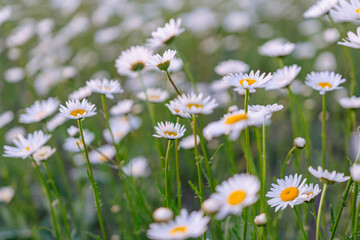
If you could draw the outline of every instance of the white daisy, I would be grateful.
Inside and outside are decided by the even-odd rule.
[[[208,140],[210,140],[215,137],[217,137],[223,134],[229,135],[231,140],[236,140],[239,136],[242,130],[249,126],[259,126],[263,124],[264,118],[265,116],[263,112],[253,112],[249,111],[247,114],[243,109],[239,109],[241,110],[234,111],[226,114],[218,121],[213,122],[207,125],[203,130],[204,137]]]
[[[348,109],[355,109],[360,108],[360,97],[353,96],[351,97],[346,97],[339,99],[339,102],[342,107]]]
[[[357,182],[360,182],[360,164],[354,164],[350,167],[351,177],[352,179]]]
[[[29,107],[25,109],[25,113],[20,115],[19,120],[19,122],[24,123],[30,123],[39,122],[52,114],[57,110],[60,103],[58,99],[50,97],[49,99],[40,101],[39,100],[35,101],[35,103]]]
[[[251,175],[243,174],[236,174],[216,187],[216,193],[211,194],[210,198],[217,200],[220,204],[220,208],[216,216],[217,219],[220,220],[224,218],[230,214],[236,215],[240,215],[243,209],[255,203],[259,199],[258,193],[260,189],[260,182],[257,177]]]
[[[223,80],[225,83],[231,86],[235,87],[234,91],[239,91],[243,90],[248,89],[250,93],[256,92],[255,88],[262,88],[266,86],[267,82],[271,80],[272,76],[270,72],[266,77],[264,72],[260,76],[260,71],[258,70],[257,72],[251,71],[250,74],[242,74],[244,73],[236,74],[228,74],[230,75],[224,77]]]
[[[252,112],[262,112],[266,118],[266,120],[269,120],[271,118],[272,114],[273,113],[279,111],[283,109],[283,105],[280,105],[276,103],[275,104],[265,105],[252,105],[248,106],[248,110]]]
[[[70,152],[76,152],[74,153],[80,152],[79,148],[79,146],[82,151],[84,149],[83,142],[80,137],[70,137],[66,138],[64,143],[63,145],[63,149]],[[83,134],[85,142],[88,146],[95,138],[95,134],[86,129],[83,129]]]
[[[6,111],[1,114],[0,115],[0,128],[4,127],[6,125],[12,121],[14,117],[14,113],[11,111]]]
[[[62,115],[70,119],[79,119],[96,115],[96,111],[95,113],[96,108],[94,104],[90,104],[86,99],[83,99],[80,103],[80,101],[76,99],[77,100],[68,100],[66,103],[66,107],[62,105],[60,105],[60,111]]]
[[[6,132],[5,137],[5,141],[8,143],[13,143],[15,139],[18,139],[20,135],[24,136],[26,133],[25,129],[22,127],[14,127],[12,128],[8,131]]]
[[[183,66],[183,61],[179,58],[175,57],[171,60],[170,65],[168,69],[169,72],[177,72],[181,70],[182,70]]]
[[[295,174],[294,176],[290,175],[285,177],[285,179],[277,179],[277,184],[272,184],[272,188],[270,190],[266,195],[266,197],[272,198],[266,202],[272,207],[276,207],[275,212],[279,210],[279,209],[284,210],[288,206],[292,207],[292,208],[296,205],[302,204],[308,196],[304,193],[307,189],[305,184],[306,180],[305,178],[301,183],[302,175]]]
[[[86,86],[84,86],[73,92],[67,97],[70,99],[76,100],[75,99],[81,100],[88,97],[92,94],[92,91],[90,87]]]
[[[157,125],[159,125],[154,127],[156,131],[157,134],[155,134],[152,136],[159,138],[176,139],[180,138],[185,135],[184,134],[186,130],[185,126],[178,123],[175,124],[171,122],[165,122],[165,124],[162,122],[158,122]]]
[[[130,77],[135,77],[137,76],[137,72],[146,70],[147,68],[147,63],[151,57],[153,52],[149,49],[143,46],[132,46],[131,48],[126,50],[122,51],[121,55],[116,59],[115,66],[117,70],[120,75],[124,75]]]
[[[151,171],[150,170],[147,159],[145,157],[141,156],[131,159],[129,163],[122,167],[123,172],[128,176],[131,176],[136,178],[141,177],[146,177],[150,176]]]
[[[13,188],[9,186],[5,187],[1,187],[0,190],[0,202],[9,203],[12,199],[14,195],[14,193],[15,193]]]
[[[207,225],[211,218],[207,216],[203,216],[203,213],[200,211],[194,211],[189,214],[187,210],[182,209],[179,216],[178,216],[173,220],[167,223],[154,223],[150,224],[149,229],[147,232],[147,237],[151,239],[162,240],[181,240],[191,238],[196,238],[201,236],[207,229]]]
[[[168,208],[162,207],[160,207],[155,210],[152,215],[153,219],[157,222],[167,222],[171,220],[173,218],[174,214],[172,210]]]
[[[145,101],[147,100],[152,103],[160,103],[166,101],[169,97],[169,96],[168,92],[159,88],[148,88],[147,90],[146,88],[146,93],[144,92],[139,92],[137,95],[138,98]]]
[[[109,158],[111,160],[115,155],[116,154],[116,150],[114,146],[110,145],[105,145],[98,148],[96,149],[98,150],[92,150],[89,154],[89,159],[91,163],[96,164],[100,164],[106,162],[108,162]]]
[[[306,202],[310,202],[314,200],[317,195],[321,192],[321,190],[318,184],[317,183],[314,187],[313,183],[308,184],[310,185],[305,184],[306,188],[306,189],[304,193],[305,195],[306,193],[306,198],[304,199]]]
[[[212,82],[210,87],[212,91],[216,93],[221,92],[223,92],[229,88],[231,87],[226,83],[222,80],[224,79],[218,79],[220,80],[216,80]]]
[[[315,90],[319,91],[320,95],[324,95],[327,91],[337,90],[343,88],[338,86],[346,81],[340,74],[335,74],[334,72],[330,72],[326,71],[327,72],[312,72],[309,74],[307,74],[305,83],[309,86]]]
[[[132,110],[133,104],[134,106],[134,101],[130,99],[127,99],[120,101],[114,106],[110,109],[110,113],[113,115],[118,116],[124,115],[130,113]]]
[[[39,164],[42,161],[44,161],[51,157],[55,152],[56,150],[55,148],[51,148],[51,146],[44,146],[42,147],[36,151],[33,155],[34,160]]]
[[[90,79],[92,80],[86,82],[86,85],[90,88],[92,92],[101,93],[99,94],[104,94],[107,98],[112,99],[114,98],[113,95],[114,94],[123,92],[123,89],[121,87],[119,82],[115,80],[109,80],[105,78],[103,80],[97,79]]]
[[[162,45],[169,44],[175,37],[179,35],[185,31],[185,29],[181,27],[182,20],[180,18],[178,19],[170,19],[170,20],[167,24],[166,22],[164,27],[158,27],[155,32],[154,30],[151,34],[152,38],[151,38],[147,40],[147,44],[151,49],[155,49],[161,47]]]
[[[46,129],[51,132],[53,131],[59,126],[66,122],[68,119],[60,113],[59,113],[57,114],[53,117],[53,118],[48,121],[47,121],[46,125]]]
[[[194,135],[190,135],[188,136],[183,138],[179,143],[179,148],[187,149],[191,149],[195,147],[195,140]],[[200,139],[198,135],[196,135],[197,142],[196,140],[197,146],[200,142]]]
[[[311,6],[309,9],[304,12],[303,17],[306,18],[317,18],[329,13],[330,9],[334,7],[338,1],[339,0],[319,0],[314,4],[316,5]]]
[[[192,116],[188,113],[180,110],[181,107],[179,106],[180,104],[178,99],[177,98],[173,100],[168,103],[170,104],[165,104],[166,108],[167,106],[169,110],[170,110],[173,115],[182,117],[183,118],[189,118]]]
[[[33,133],[28,134],[26,138],[24,136],[20,135],[15,139],[14,140],[15,147],[6,145],[4,147],[4,152],[3,156],[6,157],[22,158],[24,159],[30,156],[31,155],[43,146],[51,137],[51,135],[46,134],[42,133],[44,132],[40,130]]]
[[[114,142],[117,144],[126,136],[130,133],[131,129],[131,128],[129,123],[119,124],[114,124],[114,123],[110,121],[110,125],[112,133],[114,138]],[[103,132],[103,136],[106,141],[110,144],[112,144],[112,139],[110,133],[108,129],[105,129]]]
[[[219,63],[215,68],[215,72],[219,75],[221,76],[225,76],[231,73],[235,74],[236,73],[241,73],[248,72],[250,68],[250,66],[242,61],[238,60],[234,60],[230,59]]]
[[[170,66],[170,64],[176,53],[176,50],[174,50],[168,49],[168,50],[164,52],[163,56],[162,56],[158,54],[154,55],[149,59],[148,63],[149,65],[162,71],[167,71]]]
[[[69,126],[71,127],[67,128],[67,130],[66,130],[69,136],[73,137],[78,134],[79,134],[79,130],[78,128],[74,126]]]
[[[290,85],[295,79],[301,70],[301,67],[294,64],[295,65],[289,66],[285,66],[284,68],[278,69],[277,69],[276,73],[275,71],[272,78],[266,85],[265,89],[268,90],[281,89],[286,87]]]
[[[277,38],[269,41],[265,43],[261,46],[258,49],[259,54],[264,56],[275,57],[281,57],[286,56],[292,53],[295,47],[295,43],[287,42],[287,40],[281,38]]]
[[[357,49],[360,49],[360,27],[357,28],[357,32],[356,34],[350,31],[347,34],[348,37],[343,39],[343,42],[338,42],[339,45],[341,45]],[[360,14],[359,15],[360,17]]]
[[[340,0],[338,5],[335,5],[333,9],[330,10],[331,17],[337,22],[343,22],[354,21],[358,22],[360,19],[360,1],[358,0],[349,0],[351,1],[344,0]],[[331,0],[331,2],[338,2],[335,0]]]
[[[128,125],[131,131],[132,130],[138,130],[141,125],[142,121],[139,117],[128,114],[128,115],[121,116],[115,117],[110,118],[110,123],[111,127],[115,127],[115,125]]]
[[[308,169],[311,174],[322,181],[328,184],[332,184],[336,183],[343,182],[347,181],[350,177],[348,176],[344,177],[344,173],[337,173],[334,169],[334,171],[330,173],[329,171],[325,169],[324,171],[321,167],[322,166],[318,166],[318,170],[313,169],[311,166]]]
[[[183,94],[177,97],[177,103],[176,105],[180,108],[179,110],[186,113],[193,114],[210,114],[214,111],[212,110],[218,106],[214,98],[212,100],[210,96],[203,98],[203,94],[201,93],[199,94],[191,93],[189,94]]]

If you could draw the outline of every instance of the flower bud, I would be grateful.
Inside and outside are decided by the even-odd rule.
[[[218,201],[212,198],[208,198],[210,199],[205,200],[202,205],[202,209],[205,213],[210,214],[214,214],[218,212],[220,207],[220,205]]]
[[[360,182],[360,166],[359,164],[355,164],[351,166],[350,169],[352,179],[356,182]]]
[[[265,226],[267,222],[266,214],[265,213],[261,213],[261,214],[255,217],[254,223],[258,226]]]
[[[166,222],[170,221],[173,217],[174,214],[173,213],[169,208],[161,207],[155,210],[152,215],[153,219],[157,222]]]
[[[299,149],[303,149],[306,145],[306,141],[305,139],[301,137],[298,137],[294,139],[294,146]]]

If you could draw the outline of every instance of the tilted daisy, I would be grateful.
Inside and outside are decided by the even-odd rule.
[[[39,130],[32,133],[28,134],[26,138],[24,136],[20,135],[13,141],[15,145],[15,147],[6,145],[4,147],[4,152],[3,156],[6,157],[22,158],[24,159],[28,157],[38,150],[39,149],[50,139],[51,135],[47,134],[44,134],[43,131]]]
[[[344,173],[337,173],[334,169],[334,171],[330,173],[327,169],[323,170],[321,166],[318,166],[318,169],[316,170],[310,166],[308,169],[311,174],[317,178],[321,179],[319,180],[328,184],[331,184],[348,181],[350,177],[348,176],[344,177]]]
[[[147,232],[147,236],[149,239],[164,240],[181,240],[191,238],[196,238],[201,236],[207,229],[207,225],[211,218],[207,216],[203,216],[203,213],[200,211],[194,211],[189,214],[187,210],[181,209],[179,216],[167,223],[154,223],[150,224],[149,229]]]
[[[216,187],[216,193],[211,194],[210,198],[214,199],[220,204],[220,208],[216,216],[217,219],[220,220],[224,218],[230,214],[236,215],[240,215],[243,209],[255,203],[259,199],[258,193],[260,189],[260,182],[257,177],[251,175],[243,174],[237,174],[224,181]]]
[[[115,156],[116,152],[116,151],[113,145],[105,145],[98,148],[96,149],[98,150],[92,150],[89,154],[89,159],[92,164],[99,164],[107,162],[113,158]]]
[[[180,107],[180,111],[191,114],[210,114],[214,111],[212,110],[218,106],[218,105],[215,100],[216,99],[213,99],[209,96],[205,98],[203,98],[203,93],[197,94],[193,93],[187,94],[183,94],[177,97],[178,106]]]
[[[305,83],[309,86],[315,90],[319,91],[320,95],[324,95],[327,91],[337,90],[343,88],[338,86],[346,81],[346,80],[341,77],[343,76],[339,74],[335,74],[334,72],[325,71],[327,72],[312,72],[309,74],[307,74]]]
[[[235,74],[236,73],[241,73],[248,72],[250,68],[250,66],[242,61],[230,59],[219,63],[215,68],[215,72],[219,75],[221,76],[225,76],[231,73]]]
[[[180,110],[180,103],[178,99],[177,98],[173,100],[168,104],[165,104],[166,108],[167,106],[169,110],[170,110],[173,115],[182,117],[183,118],[189,118],[192,116],[188,113]]]
[[[213,122],[207,125],[203,130],[204,137],[208,140],[210,140],[215,137],[217,137],[223,134],[229,135],[230,140],[236,140],[239,136],[242,130],[249,126],[259,126],[263,124],[264,118],[265,116],[263,112],[251,112],[245,113],[244,109],[240,109],[226,114],[218,121]]]
[[[352,96],[350,97],[346,97],[339,99],[339,102],[342,107],[348,109],[355,109],[360,108],[360,97]]]
[[[110,113],[113,115],[118,116],[124,115],[130,113],[132,110],[133,104],[134,106],[134,101],[130,99],[127,99],[120,101],[114,106],[110,109]]]
[[[156,131],[157,134],[155,134],[152,136],[159,138],[176,139],[180,138],[185,135],[184,134],[186,130],[185,126],[178,123],[175,124],[171,122],[165,122],[165,124],[162,122],[158,122],[157,126],[154,127]]]
[[[147,69],[147,63],[149,59],[150,59],[152,55],[152,51],[149,49],[143,46],[132,46],[131,48],[126,50],[122,51],[121,55],[116,59],[115,66],[117,70],[117,71],[120,75],[124,75],[130,77],[136,77],[139,71],[142,71]]]
[[[306,188],[305,192],[304,193],[306,196],[305,201],[308,202],[312,202],[315,198],[321,191],[321,190],[318,184],[316,184],[315,187],[313,183],[312,183],[308,184],[310,185],[305,184]]]
[[[225,83],[231,86],[235,87],[234,91],[241,91],[239,90],[249,89],[250,94],[251,93],[256,92],[255,88],[262,88],[266,86],[267,82],[271,80],[272,76],[270,72],[267,76],[263,72],[260,76],[260,72],[259,70],[254,73],[254,71],[251,71],[250,74],[243,73],[237,74],[228,74],[230,75],[224,77],[223,80]]]
[[[97,79],[90,79],[92,80],[86,82],[86,85],[90,88],[92,92],[101,93],[99,94],[104,94],[107,98],[112,99],[114,98],[113,95],[114,94],[123,92],[123,89],[121,87],[119,82],[115,80],[109,80],[105,78],[103,80]]]
[[[279,209],[284,210],[288,206],[292,207],[292,208],[296,205],[302,204],[308,196],[304,193],[307,189],[305,184],[306,178],[302,181],[302,175],[295,174],[294,176],[290,175],[285,177],[285,179],[277,179],[277,184],[272,184],[272,187],[265,197],[272,198],[266,202],[272,207],[276,207],[275,212],[279,210]]]
[[[148,88],[147,90],[146,88],[146,93],[144,92],[139,92],[137,95],[138,98],[145,101],[147,100],[152,103],[160,103],[166,101],[169,97],[169,96],[168,92],[162,89],[158,88]]]
[[[266,118],[266,119],[270,119],[272,115],[272,113],[279,111],[283,109],[283,105],[280,105],[276,103],[275,104],[263,105],[252,105],[248,106],[248,110],[252,112],[262,112]]]
[[[70,152],[80,152],[79,148],[79,146],[82,151],[84,149],[83,142],[80,137],[70,137],[66,138],[64,143],[63,145],[63,149]],[[95,134],[86,129],[83,129],[84,141],[85,139],[86,144],[91,144],[91,143],[95,138]]]
[[[60,103],[58,99],[50,97],[49,99],[40,101],[39,100],[35,101],[35,103],[29,107],[25,109],[25,113],[20,115],[19,120],[19,122],[24,123],[30,123],[39,122],[54,113],[58,108]]]
[[[261,46],[258,49],[259,54],[264,56],[273,57],[281,57],[286,56],[292,53],[295,47],[295,44],[290,42],[282,38],[279,38],[268,41]]]
[[[44,161],[51,157],[55,152],[56,150],[55,148],[51,148],[51,146],[44,146],[42,147],[36,151],[33,155],[34,160],[39,164],[42,161]]]
[[[290,85],[295,79],[298,75],[301,70],[301,67],[294,64],[295,65],[290,66],[286,66],[280,69],[277,69],[277,71],[273,73],[272,79],[267,83],[265,89],[268,90],[282,89]]]
[[[140,157],[136,157],[130,160],[130,162],[122,167],[123,172],[128,176],[131,176],[136,178],[143,177],[147,177],[150,175],[151,171],[148,164],[148,160],[144,157],[142,156],[138,156]]]
[[[88,102],[87,99],[83,99],[80,103],[80,101],[76,99],[77,100],[68,100],[66,103],[66,107],[62,105],[60,105],[60,111],[62,115],[70,119],[79,119],[89,117],[96,115],[95,109],[96,111],[96,109],[95,105]]]
[[[358,0],[349,0],[351,1],[345,0],[340,0],[338,5],[335,5],[330,11],[331,17],[335,20],[333,21],[338,22],[359,21],[360,19],[360,1]],[[330,1],[333,2],[337,2],[338,1],[332,0]]]
[[[343,38],[343,42],[338,42],[339,45],[341,45],[357,49],[360,49],[360,27],[357,28],[357,32],[356,34],[350,31],[347,34],[348,37],[344,39]],[[360,12],[360,9],[359,10]],[[360,14],[359,15],[360,17]]]
[[[178,19],[170,19],[168,23],[167,24],[166,22],[164,27],[158,27],[155,31],[151,33],[152,38],[151,38],[147,40],[147,44],[151,49],[155,49],[161,47],[162,45],[169,44],[175,37],[179,35],[185,31],[185,29],[181,27],[182,20],[180,18]]]
[[[86,86],[84,86],[73,92],[67,97],[70,99],[76,99],[81,100],[88,97],[92,94],[92,91],[90,87]]]
[[[188,136],[183,138],[179,143],[179,148],[187,149],[191,149],[195,147],[195,140],[194,135],[190,135]],[[197,134],[196,136],[197,142],[196,140],[197,146],[200,142],[200,138]]]
[[[11,111],[6,111],[1,114],[0,115],[0,128],[4,127],[6,125],[12,121],[14,117],[14,113]]]
[[[316,5],[311,6],[309,9],[304,12],[303,17],[306,18],[317,18],[329,13],[330,9],[334,7],[338,1],[339,0],[319,0],[314,4]]]
[[[170,66],[171,61],[174,57],[176,53],[176,50],[174,50],[168,49],[168,50],[164,52],[163,56],[162,56],[158,54],[154,55],[149,59],[148,63],[149,65],[162,71],[167,71]]]

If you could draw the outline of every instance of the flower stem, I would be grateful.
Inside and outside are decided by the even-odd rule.
[[[202,204],[203,200],[203,184],[201,172],[200,159],[198,147],[197,143],[196,132],[196,116],[195,113],[192,117],[193,132],[194,136],[195,150],[195,154],[197,170],[198,180],[200,196],[199,195],[200,201],[200,205]]]
[[[169,152],[171,145],[171,141],[169,138],[168,142],[166,154],[165,159],[165,170],[164,168],[165,172],[165,206],[168,207],[169,207],[169,191],[168,187],[169,189],[168,183],[169,185],[168,176],[168,158]]]
[[[321,135],[322,139],[322,161],[321,163],[323,169],[325,167],[326,149],[326,92],[322,97],[322,131]]]
[[[320,235],[320,222],[321,218],[322,208],[325,202],[325,196],[327,188],[327,185],[328,184],[324,183],[321,197],[319,206],[318,210],[316,226],[316,236],[315,240],[318,240]]]
[[[177,88],[170,75],[168,71],[169,70],[165,70],[165,75],[166,73],[167,78],[172,85],[174,89],[178,95],[181,95],[181,93],[178,88]]]
[[[247,126],[245,129],[245,140],[246,146],[244,150],[246,158],[247,164],[247,173],[249,174],[257,175],[257,173],[255,165],[253,159],[251,155],[250,144],[249,129]],[[244,101],[244,110],[246,114],[248,111],[249,92],[249,89],[246,89]]]
[[[262,162],[261,166],[262,174],[262,196],[261,207],[261,211],[264,212],[265,208],[265,202],[266,182],[266,133],[265,118],[263,123],[262,130]]]
[[[296,206],[293,207],[297,220],[302,232],[303,236],[305,240],[308,239],[307,236],[306,231],[305,231],[300,217]]]
[[[179,161],[178,144],[178,139],[175,139],[175,155],[176,169],[176,173],[177,191],[177,198],[178,210],[180,211],[182,204],[182,196],[181,187],[180,172]],[[177,122],[178,124],[180,119],[178,116],[177,118]]]
[[[278,57],[279,68],[283,68],[284,66],[284,61],[283,57]]]
[[[78,125],[80,134],[84,149],[85,156],[87,163],[88,171],[87,169],[88,176],[93,188],[93,190],[95,202],[98,218],[102,234],[103,240],[107,239],[107,237],[101,212],[100,196],[98,187],[94,179],[93,173],[90,161],[89,160],[88,152],[83,134],[82,123],[82,119],[78,119]]]
[[[359,201],[356,211],[355,217],[355,221],[353,235],[353,240],[355,240],[357,236],[359,226],[359,222],[360,206],[360,201]]]
[[[293,152],[296,148],[294,145],[290,150],[287,155],[283,166],[281,172],[280,178],[282,179],[284,176],[285,171],[287,166],[290,162],[290,158]]]
[[[354,240],[356,239],[357,231],[355,231],[355,225],[358,217],[358,213],[356,216],[357,210],[356,205],[357,201],[358,189],[358,182],[355,182],[354,185],[353,190],[353,194],[352,211],[352,227],[353,233],[352,231],[353,238]]]

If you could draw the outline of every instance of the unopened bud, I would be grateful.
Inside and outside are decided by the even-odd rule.
[[[266,215],[265,213],[261,213],[261,214],[255,217],[254,223],[258,226],[262,226],[266,225],[267,221]]]
[[[173,217],[173,212],[169,208],[161,207],[155,210],[152,215],[153,219],[158,222],[166,222],[170,221]]]
[[[305,139],[301,137],[298,137],[294,139],[294,146],[299,149],[303,149],[306,145],[306,141]]]
[[[202,205],[202,209],[205,213],[210,214],[214,214],[218,212],[220,208],[220,205],[218,201],[212,198],[208,198],[210,199],[205,200]]]

